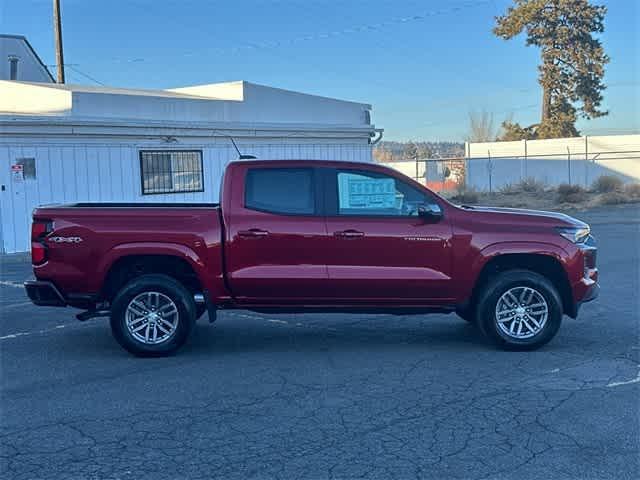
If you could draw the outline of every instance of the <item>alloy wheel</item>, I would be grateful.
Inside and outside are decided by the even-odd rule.
[[[156,345],[167,341],[174,335],[177,330],[179,319],[179,312],[175,303],[167,296],[159,292],[151,291],[139,294],[130,301],[125,312],[127,329],[133,338],[142,343],[150,345]]]
[[[510,289],[503,293],[496,304],[495,315],[496,321],[499,328],[503,333],[512,338],[520,340],[530,338],[536,335],[542,331],[548,319],[549,313],[549,308],[547,302],[542,294],[533,288],[524,286],[518,286]]]

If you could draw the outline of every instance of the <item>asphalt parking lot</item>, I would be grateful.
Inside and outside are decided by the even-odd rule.
[[[18,284],[31,275],[27,258],[19,255],[2,257],[0,340],[1,380],[0,477],[14,479],[98,479],[295,478],[624,479],[640,479],[640,207],[625,207],[575,214],[590,223],[598,240],[602,291],[599,300],[584,307],[578,321],[566,318],[556,339],[539,351],[527,353],[501,352],[487,345],[474,328],[454,315],[410,316],[366,315],[264,315],[241,311],[222,313],[214,326],[201,319],[188,346],[172,358],[140,359],[128,355],[113,341],[105,319],[77,322],[71,309],[31,307]]]

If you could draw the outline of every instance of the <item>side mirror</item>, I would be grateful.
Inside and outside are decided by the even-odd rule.
[[[441,207],[435,203],[433,204],[422,205],[418,207],[418,216],[425,221],[432,222],[437,222],[443,217],[443,213]]]

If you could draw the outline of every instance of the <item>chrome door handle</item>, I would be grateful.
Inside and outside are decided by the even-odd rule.
[[[359,231],[355,230],[345,230],[343,231],[339,231],[334,233],[335,236],[341,238],[347,238],[347,239],[364,237],[364,232]]]
[[[265,237],[269,235],[269,232],[264,230],[253,228],[255,229],[243,230],[238,232],[238,236],[242,237],[243,238],[261,238]]]

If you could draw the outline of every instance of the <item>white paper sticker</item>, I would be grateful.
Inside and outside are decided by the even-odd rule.
[[[24,178],[23,172],[24,170],[23,165],[19,164],[14,164],[12,165],[11,166],[11,176],[14,183],[19,183],[23,182]]]
[[[339,173],[338,177],[340,197],[339,202],[340,209],[391,209],[395,207],[396,194],[395,189],[395,181],[391,178],[373,178],[356,174],[344,173]]]

